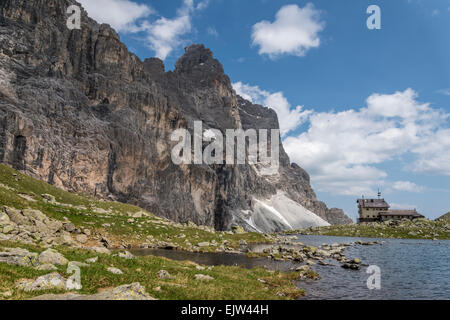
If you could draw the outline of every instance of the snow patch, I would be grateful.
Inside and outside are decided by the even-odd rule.
[[[252,210],[241,211],[236,218],[250,228],[259,232],[277,232],[285,230],[292,230],[320,226],[329,226],[329,223],[290,198],[283,192],[279,191],[278,193],[269,199],[253,199]]]

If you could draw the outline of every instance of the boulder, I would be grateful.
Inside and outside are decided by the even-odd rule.
[[[68,268],[72,267],[76,267],[80,268],[84,267],[88,267],[91,266],[87,263],[80,262],[76,261],[70,261],[68,264]]]
[[[3,210],[8,216],[10,220],[11,221],[18,225],[27,226],[25,225],[30,225],[30,221],[31,222],[28,218],[23,215],[21,211],[16,209],[4,206],[3,209]]]
[[[3,209],[1,212],[0,210],[0,226],[2,226],[11,224],[11,221],[9,217]]]
[[[85,234],[81,234],[76,236],[76,240],[80,243],[83,244],[87,243],[88,239],[88,238]]]
[[[118,257],[126,259],[133,259],[136,257],[128,251],[124,251],[126,252],[120,252],[118,253]]]
[[[245,233],[245,231],[243,227],[242,226],[238,226],[234,225],[236,226],[232,226],[232,232],[236,234],[241,234]]]
[[[214,278],[208,275],[200,274],[196,274],[195,276],[195,280],[202,281],[210,281],[214,280]]]
[[[99,246],[95,246],[90,249],[96,252],[101,254],[105,254],[109,255],[111,254],[110,250],[107,249],[107,248]]]
[[[98,257],[93,257],[95,258],[90,258],[85,260],[85,262],[90,264],[95,263],[98,261]]]
[[[109,267],[108,266],[107,271],[114,274],[119,275],[123,274],[123,273],[120,269],[113,267]]]
[[[169,272],[165,270],[161,270],[157,273],[157,277],[164,280],[167,279],[171,279],[172,277],[169,273]]]
[[[29,250],[18,248],[6,248],[4,252],[0,252],[0,263],[5,263],[11,265],[23,266],[28,267],[35,266],[39,265],[38,254],[27,251]]]
[[[138,283],[131,284],[123,285],[113,289],[103,291],[99,293],[92,295],[80,295],[71,293],[59,295],[45,295],[34,298],[30,300],[156,300],[147,294],[145,288]]]
[[[41,264],[45,264],[62,265],[67,265],[69,261],[61,254],[55,250],[53,249],[47,249],[46,251],[42,252],[39,256],[39,261]]]
[[[41,265],[40,265],[34,268],[37,270],[42,271],[56,271],[57,269],[57,267],[55,265],[51,264],[43,264]]]
[[[56,204],[57,203],[56,199],[53,195],[47,194],[41,194],[41,196],[45,202],[53,204]]]
[[[56,241],[62,245],[66,245],[68,246],[73,245],[74,241],[72,237],[69,233],[64,233],[60,235],[60,237]]]
[[[347,269],[356,270],[360,270],[360,264],[354,263],[344,263],[343,265],[342,263],[342,268]]]
[[[200,247],[209,247],[210,245],[210,243],[208,242],[200,242],[202,243],[198,243],[197,246]]]
[[[8,234],[15,230],[17,228],[14,225],[10,224],[8,225],[3,226],[2,231],[0,231],[4,234]]]
[[[36,278],[38,279],[26,279],[20,280],[16,283],[16,287],[20,290],[27,292],[37,291],[52,290],[66,290],[66,279],[58,273],[52,273]]]

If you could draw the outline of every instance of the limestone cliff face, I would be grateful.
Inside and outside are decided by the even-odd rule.
[[[213,128],[221,130],[236,128],[279,128],[275,111],[245,101],[236,95],[222,67],[209,50],[200,45],[189,46],[173,72],[165,72],[163,62],[154,58],[143,61],[127,50],[116,32],[107,25],[99,25],[83,12],[81,30],[69,30],[66,26],[66,8],[77,2],[70,0],[1,0],[0,5],[0,161],[64,189],[140,205],[157,214],[181,222],[189,221],[222,229],[229,229],[233,223],[242,223],[235,214],[252,208],[254,198],[269,198],[278,192],[283,191],[292,199],[331,223],[348,223],[348,218],[344,214],[331,211],[323,203],[318,201],[310,185],[308,174],[295,164],[291,164],[285,152],[281,150],[281,167],[278,174],[269,179],[259,176],[250,165],[189,165],[177,166],[171,162],[171,150],[176,143],[170,141],[170,134],[179,127],[192,130],[194,121],[203,120],[204,129]]]

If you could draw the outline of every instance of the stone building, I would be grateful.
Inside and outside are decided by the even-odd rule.
[[[389,220],[395,220],[408,219],[413,220],[419,218],[424,218],[424,216],[418,213],[416,209],[412,210],[390,210],[389,204],[383,199],[366,199],[362,198],[357,200],[359,217],[358,223],[371,222],[379,222]]]

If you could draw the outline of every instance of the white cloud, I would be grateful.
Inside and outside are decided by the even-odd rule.
[[[134,32],[138,29],[137,22],[140,19],[145,18],[154,13],[154,11],[150,6],[142,4],[138,4],[134,2],[126,0],[78,0],[88,13],[89,16],[98,22],[110,24],[117,32]]]
[[[397,181],[393,183],[392,188],[395,190],[399,191],[414,192],[418,192],[416,193],[423,191],[423,187],[421,187],[414,183],[409,181]]]
[[[152,22],[147,19],[150,15],[157,13],[150,6],[127,0],[79,0],[83,5],[91,17],[101,23],[108,23],[119,32],[138,33],[145,32],[147,44],[155,53],[155,55],[163,60],[177,47],[185,45],[187,41],[181,37],[192,31],[192,16],[194,12],[206,9],[209,4],[209,0],[204,0],[197,3],[192,0],[183,0],[182,6],[178,9],[174,18],[160,17]]]
[[[302,106],[298,106],[293,109],[282,92],[271,93],[261,89],[257,86],[251,86],[238,81],[237,83],[233,83],[233,87],[237,94],[245,99],[257,104],[269,107],[275,110],[278,116],[280,125],[281,135],[284,136],[293,130],[294,130],[305,121],[311,112],[307,110],[304,111]]]
[[[417,102],[417,93],[411,89],[387,95],[373,94],[367,100],[367,107],[356,110],[352,109],[340,112],[314,112],[309,115],[309,130],[297,136],[287,137],[284,141],[285,148],[292,160],[305,168],[311,174],[313,183],[321,191],[349,195],[375,194],[378,187],[391,187],[392,183],[388,181],[388,173],[376,166],[392,160],[399,161],[406,157],[408,162],[404,169],[440,175],[450,175],[450,130],[447,121],[449,115],[441,110],[431,108],[429,104]],[[410,182],[398,181],[393,184],[395,190],[412,191],[421,188]]]
[[[313,4],[308,3],[305,7],[301,8],[296,5],[288,5],[284,6],[278,11],[274,22],[266,21],[259,22],[253,26],[252,35],[252,44],[259,47],[259,55],[267,54],[271,58],[286,54],[298,56],[304,56],[309,49],[319,47],[321,42],[319,34],[324,28],[324,24],[320,19],[320,12],[315,8]]]
[[[210,0],[204,0],[200,2],[199,2],[196,7],[197,10],[203,10],[207,8],[209,6]]]
[[[152,23],[144,23],[143,28],[147,33],[147,39],[149,42],[149,47],[155,52],[156,56],[163,60],[177,47],[183,45],[186,41],[181,37],[184,35],[191,32],[192,28],[192,14],[197,10],[204,9],[208,2],[203,1],[196,6],[193,0],[184,0],[182,7],[177,10],[176,17],[170,19],[162,17]]]
[[[450,129],[443,129],[445,128],[437,130],[434,134],[431,134],[419,141],[412,151],[418,155],[418,158],[415,162],[412,168],[415,172],[424,172],[429,174],[433,174],[450,176]]]
[[[207,29],[207,33],[212,36],[216,38],[219,36],[219,35],[216,29],[212,27],[208,27]]]
[[[420,114],[424,115],[426,111],[431,110],[428,104],[421,104],[416,101],[417,94],[413,89],[408,89],[403,92],[397,92],[393,94],[373,94],[367,99],[368,111],[371,115],[376,115],[387,118],[397,117],[406,118],[416,118]]]
[[[284,141],[284,146],[292,161],[302,166],[311,174],[313,183],[318,190],[338,194],[350,195],[375,194],[378,187],[398,191],[419,192],[424,189],[409,181],[390,182],[388,172],[377,167],[388,161],[402,161],[406,157],[405,170],[436,175],[450,175],[450,131],[447,120],[450,114],[438,109],[431,108],[429,103],[419,103],[417,93],[411,89],[390,94],[373,94],[366,100],[367,106],[359,109],[351,109],[339,112],[316,112],[312,110],[306,110],[301,106],[293,108],[282,92],[272,93],[238,81],[233,86],[237,94],[252,102],[273,108],[277,112]],[[308,130],[296,136],[288,136],[306,122],[309,126]]]

